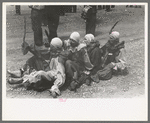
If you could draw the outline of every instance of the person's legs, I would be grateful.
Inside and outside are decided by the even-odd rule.
[[[115,66],[111,63],[109,64],[102,69],[98,71],[97,72],[96,74],[92,75],[91,74],[91,78],[94,82],[99,83],[100,80],[107,80],[111,79],[112,75],[112,68]]]
[[[16,14],[19,15],[21,14],[20,9],[20,5],[17,5],[15,6],[16,10]]]
[[[65,65],[66,71],[66,77],[67,75],[66,80],[66,84],[70,86],[69,87],[68,89],[71,90],[75,90],[78,84],[79,85],[80,84],[78,80],[80,75],[79,76],[80,72],[79,74],[81,67],[82,66],[80,66],[76,63],[72,61],[68,60],[66,62],[66,67]]]
[[[106,10],[107,12],[111,11],[111,6],[110,5],[106,5]]]
[[[18,78],[22,77],[24,74],[30,74],[32,71],[34,69],[38,71],[41,70],[45,70],[46,68],[47,66],[48,68],[48,64],[45,64],[45,67],[44,65],[44,61],[43,61],[35,56],[32,56],[32,57],[28,59],[21,69],[14,71],[7,70],[8,73],[11,77]]]
[[[78,76],[77,74],[77,76],[76,78],[74,74],[76,71],[77,73],[78,74],[79,73],[79,69],[80,69],[78,64],[73,61],[69,60],[67,60],[65,65],[66,71],[66,75],[71,78],[79,79],[77,78]]]
[[[92,16],[91,25],[91,29],[90,33],[94,35],[95,36],[96,23],[96,14],[95,12]]]
[[[42,30],[41,26],[42,20],[42,16],[40,10],[32,9],[31,11],[31,15],[32,27],[34,34],[34,41],[35,45],[40,46],[44,45],[43,44]]]
[[[77,9],[77,6],[76,5],[72,6],[73,8],[73,13],[76,13]]]
[[[49,14],[48,17],[48,21],[49,35],[49,42],[55,37],[57,37],[57,30],[59,23],[59,15],[57,14],[53,15],[55,14]]]
[[[93,13],[91,16],[91,18],[90,16],[86,23],[86,34],[93,34],[95,36],[96,20],[96,13]]]
[[[21,84],[23,82],[23,78],[9,78],[7,82],[10,84]]]
[[[94,67],[91,72],[92,76],[94,73],[95,75],[97,71],[101,69],[102,59],[101,60],[102,55],[101,50],[99,47],[96,47],[88,53],[89,55],[90,60],[91,62],[94,66]]]

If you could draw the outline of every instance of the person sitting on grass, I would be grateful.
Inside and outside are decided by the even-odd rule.
[[[84,38],[83,42],[86,43],[87,47],[87,51],[91,62],[94,66],[92,70],[91,71],[92,76],[94,74],[99,70],[101,69],[102,59],[102,52],[100,48],[100,44],[99,41],[95,40],[95,38],[93,34],[86,34]]]
[[[38,49],[37,49],[35,44],[34,43],[30,45],[26,42],[23,42],[22,45],[22,49],[23,55],[26,55],[28,52],[29,51],[34,55],[28,59],[22,67],[18,70],[13,71],[11,70],[7,70],[7,73],[13,77],[16,78],[20,78],[26,74],[30,74],[31,72],[36,70],[37,71],[41,70],[48,71],[51,69],[49,67],[50,57],[51,59],[50,54],[50,47],[45,47],[45,44],[41,46],[44,48]],[[46,42],[49,39],[45,39]]]
[[[68,84],[67,86],[69,85],[68,89],[72,91],[75,91],[77,87],[83,83],[83,82],[80,77],[81,77],[82,73],[85,71],[90,71],[93,67],[93,65],[91,63],[87,52],[86,45],[85,43],[80,43],[80,34],[77,32],[73,32],[70,36],[69,40],[64,41],[64,48],[65,46],[68,52],[69,50],[68,60],[67,60],[65,65],[66,73],[66,83]]]
[[[62,43],[61,39],[56,37],[57,38],[53,38],[50,44],[50,49],[51,59],[49,64],[50,68],[50,70],[46,72],[42,70],[38,71],[33,71],[28,75],[24,75],[23,77],[15,79],[16,78],[10,78],[8,81],[9,84],[23,84],[27,89],[32,88],[36,88],[36,86],[41,86],[38,84],[47,83],[47,88],[51,94],[54,98],[58,96],[56,95],[60,95],[60,91],[59,89],[65,82],[66,75],[65,74],[65,70],[64,63],[65,65],[66,56],[65,58],[62,52],[61,54],[62,50],[63,42]]]
[[[103,59],[102,62],[102,69],[98,71],[97,72],[95,75],[91,75],[91,79],[96,82],[99,82],[99,80],[107,80],[112,78],[112,75],[126,75],[128,74],[127,63],[125,55],[126,53],[124,41],[120,42],[119,41],[119,36],[120,36],[119,32],[115,31],[114,31],[109,35],[109,39],[107,43],[101,48],[102,52]]]

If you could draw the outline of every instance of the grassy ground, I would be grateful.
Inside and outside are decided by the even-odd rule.
[[[127,56],[129,67],[129,75],[125,76],[114,76],[111,80],[105,81],[101,81],[98,83],[93,82],[91,86],[84,85],[79,88],[76,93],[68,90],[63,91],[60,98],[119,98],[125,98],[140,97],[145,95],[145,71],[144,67],[145,65],[144,61],[145,56],[144,51],[145,53],[145,47],[144,16],[144,8],[127,8],[127,12],[125,6],[118,6],[111,12],[107,13],[103,10],[98,10],[97,16],[96,39],[101,42],[101,46],[105,44],[107,40],[109,30],[118,19],[123,19],[117,25],[114,30],[119,31],[121,36],[119,40],[123,40],[126,42],[125,47],[126,45]],[[21,50],[21,46],[23,37],[23,16],[26,16],[27,20],[27,32],[26,40],[29,44],[33,43],[33,33],[31,27],[30,10],[23,10],[21,16],[15,16],[13,12],[8,12],[7,15],[6,39],[6,69],[16,70],[22,67],[26,60],[33,55],[29,53],[23,57]],[[60,16],[60,23],[58,29],[58,36],[63,40],[68,38],[72,31],[78,31],[81,35],[82,38],[85,34],[85,25],[84,20],[82,20],[80,16],[81,14],[81,8],[80,6],[76,14],[67,13],[65,16]],[[7,97],[12,98],[52,98],[48,91],[40,92],[32,91],[28,91],[24,89],[26,88],[20,87],[16,87],[16,85],[10,85],[6,82],[6,93]]]

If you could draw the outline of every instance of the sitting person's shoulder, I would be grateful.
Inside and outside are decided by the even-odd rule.
[[[77,48],[77,51],[79,51],[84,48],[86,48],[87,45],[84,43],[80,43]]]

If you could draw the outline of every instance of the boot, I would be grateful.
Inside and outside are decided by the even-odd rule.
[[[51,95],[53,98],[58,98],[56,97],[61,95],[60,91],[57,86],[53,85],[51,88],[50,90],[49,88],[49,91]]]
[[[57,98],[57,93],[54,91],[50,91],[51,95],[53,98]]]
[[[7,70],[7,73],[11,75],[11,77],[17,78],[21,78],[22,77],[23,71],[21,69],[17,71],[13,71]]]
[[[76,93],[76,90],[79,85],[79,81],[75,80],[73,80],[70,84],[68,88],[70,91],[75,91]]]
[[[87,86],[91,86],[91,81],[88,77],[85,81],[85,83]]]
[[[23,81],[23,79],[21,78],[9,78],[8,81],[9,84],[21,84]]]
[[[99,81],[99,77],[98,74],[94,74],[96,75],[91,75],[91,78],[94,82],[99,83],[100,79]]]

